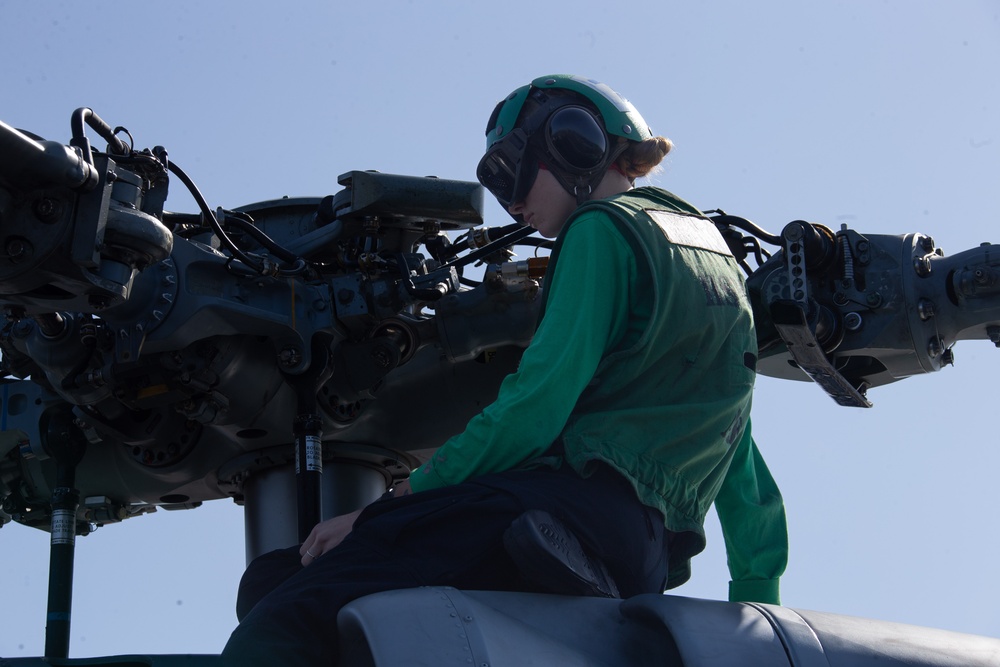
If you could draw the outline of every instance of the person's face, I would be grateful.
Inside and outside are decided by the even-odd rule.
[[[513,215],[521,215],[525,223],[538,231],[545,238],[556,238],[570,215],[577,207],[575,198],[568,193],[547,169],[539,169],[533,185],[522,202],[516,202],[507,209]]]

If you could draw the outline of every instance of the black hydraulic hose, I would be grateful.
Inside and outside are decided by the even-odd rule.
[[[214,233],[235,258],[259,274],[268,274],[267,270],[260,262],[255,260],[237,246],[228,235],[198,188],[183,170],[174,161],[168,161],[168,169],[176,175],[187,188],[195,200],[204,217],[209,221]],[[285,269],[278,268],[277,273],[284,275],[298,275],[307,269],[307,265],[304,259],[295,256],[281,247],[260,230],[251,224],[247,223],[255,232],[249,232],[261,243],[277,254],[276,249],[282,250],[284,255],[279,255],[280,258],[293,263],[292,267]],[[242,220],[237,216],[230,216],[230,220]]]
[[[300,259],[297,255],[286,249],[281,246],[267,235],[264,231],[254,225],[251,220],[246,219],[237,214],[233,214],[225,210],[227,223],[233,224],[253,238],[264,247],[273,254],[284,261],[290,263],[294,263]]]
[[[198,188],[182,169],[174,161],[169,161],[168,169],[176,175],[187,188],[195,200],[198,206],[222,244],[240,261],[260,272],[260,266],[237,246],[229,237],[221,226],[211,208]]]
[[[116,136],[114,130],[90,108],[82,107],[73,112],[70,123],[72,140],[70,145],[78,145],[83,148],[78,142],[86,142],[87,146],[86,157],[90,161],[89,144],[86,139],[85,124],[89,126],[109,143],[109,152],[120,155],[125,155],[129,153],[130,149],[128,145]]]
[[[494,234],[499,238],[511,233],[524,226],[520,223],[512,223],[512,224],[497,228],[484,230],[489,235]],[[451,250],[456,253],[466,250],[469,246],[469,242],[472,231],[463,238],[455,242]]]
[[[736,216],[725,216],[725,222],[742,229],[752,234],[762,240],[773,245],[781,245],[781,237],[767,232],[747,219]]]
[[[125,157],[131,153],[131,147],[115,135],[117,131],[113,129],[90,108],[82,107],[74,111],[70,121],[72,138],[70,144],[80,149],[85,160],[92,166],[93,160],[85,126],[89,126],[108,142],[109,153]],[[268,273],[263,265],[241,250],[228,236],[197,187],[184,171],[171,161],[166,164],[167,168],[179,178],[194,198],[203,216],[209,220],[215,234],[234,257],[258,273]],[[279,245],[248,221],[244,221],[237,216],[233,216],[241,230],[251,236],[278,258],[293,265],[291,268],[279,268],[278,273],[289,275],[301,273],[307,268],[304,260]]]
[[[473,263],[481,259],[490,255],[500,249],[515,244],[535,232],[534,228],[518,224],[516,231],[487,244],[479,249],[449,263],[442,265],[438,270],[449,268],[459,268]]]
[[[781,237],[767,232],[752,222],[744,218],[726,213],[721,208],[705,212],[705,214],[710,216],[713,221],[733,226],[748,232],[772,245],[781,246],[782,242]]]

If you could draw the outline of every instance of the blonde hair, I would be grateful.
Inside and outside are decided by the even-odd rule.
[[[614,163],[628,179],[633,181],[637,178],[645,177],[656,170],[664,158],[673,148],[673,143],[668,138],[661,136],[656,136],[639,142],[624,140],[629,144]]]

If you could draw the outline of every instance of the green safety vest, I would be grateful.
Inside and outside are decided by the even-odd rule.
[[[651,285],[652,305],[645,331],[624,341],[607,355],[578,402],[561,436],[566,461],[585,476],[590,461],[605,461],[630,480],[643,503],[661,510],[668,530],[698,536],[684,551],[700,551],[704,545],[703,521],[722,484],[749,417],[757,348],[752,315],[740,269],[713,223],[687,203],[660,189],[640,188],[609,198],[585,203],[574,213],[557,240],[548,274],[554,275],[561,239],[579,216],[596,208],[610,215],[636,255],[640,273]],[[677,553],[678,561],[694,554]]]

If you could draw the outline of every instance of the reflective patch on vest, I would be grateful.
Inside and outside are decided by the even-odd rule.
[[[714,224],[708,220],[692,216],[687,216],[661,210],[645,210],[654,220],[670,242],[678,245],[692,247],[732,256],[730,249]]]
[[[668,240],[675,245],[694,248],[732,257],[731,250],[714,224],[710,221],[702,218],[660,210],[648,210],[644,211],[652,218]],[[743,307],[745,296],[744,284],[735,274],[723,273],[707,270],[696,262],[691,267],[704,292],[706,306]]]

